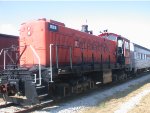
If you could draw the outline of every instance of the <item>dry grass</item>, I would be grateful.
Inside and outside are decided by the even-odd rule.
[[[150,94],[149,94],[144,97],[143,98],[141,102],[137,105],[135,105],[137,106],[128,112],[129,113],[150,113]]]
[[[146,89],[150,88],[150,80],[148,80],[144,82],[134,86],[129,86],[131,87],[127,90],[118,92],[112,96],[104,99],[103,101],[99,102],[99,103],[96,107],[92,107],[85,110],[80,111],[83,113],[112,113],[118,109],[119,109],[119,108],[122,104],[123,103],[127,102],[129,100],[136,95],[141,92],[145,89]],[[132,113],[150,113],[150,93],[148,97],[147,95],[144,99],[143,102],[142,102],[137,106],[135,106],[137,107],[129,112]]]

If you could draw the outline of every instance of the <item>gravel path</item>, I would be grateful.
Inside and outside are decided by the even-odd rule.
[[[89,108],[95,106],[105,99],[106,98],[114,95],[115,93],[124,91],[131,87],[131,86],[135,86],[139,84],[144,82],[145,81],[150,80],[150,74],[146,75],[148,76],[143,76],[142,78],[138,78],[134,80],[130,81],[129,81],[118,86],[113,87],[107,90],[96,92],[88,96],[83,97],[79,99],[71,101],[68,103],[64,103],[57,106],[55,106],[48,108],[49,107],[42,109],[44,110],[36,111],[34,112],[36,113],[48,113],[46,112],[51,113],[76,113],[81,111],[79,110],[85,110],[83,109]],[[136,97],[135,101],[137,99]]]

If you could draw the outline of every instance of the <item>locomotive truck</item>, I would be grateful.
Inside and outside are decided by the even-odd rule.
[[[131,58],[130,41],[123,36],[112,33],[103,33],[97,36],[93,35],[91,31],[88,30],[88,25],[82,25],[82,30],[80,31],[66,27],[64,23],[59,22],[52,20],[47,20],[44,18],[39,20],[30,21],[21,24],[20,32],[19,45],[14,52],[19,51],[20,55],[16,58],[18,58],[14,64],[10,66],[9,65],[4,69],[0,78],[0,92],[3,96],[5,100],[11,102],[24,105],[25,104],[41,104],[45,102],[55,100],[56,98],[68,96],[85,91],[101,84],[105,84],[122,80],[126,79],[131,76],[135,69],[132,64],[133,64],[132,60],[135,58]],[[150,62],[150,50],[145,51],[145,61]],[[148,65],[146,69],[149,69],[150,65]]]

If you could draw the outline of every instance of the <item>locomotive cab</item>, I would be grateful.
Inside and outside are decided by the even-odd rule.
[[[130,63],[130,58],[129,60],[130,54],[130,48],[129,44],[130,44],[129,40],[128,40],[125,38],[118,36],[117,39],[117,62],[121,65],[129,65]]]
[[[122,65],[124,65],[125,60],[124,57],[124,48],[123,39],[121,37],[117,37],[117,62]]]
[[[114,41],[116,44],[116,63],[118,63],[120,65],[129,66],[130,64],[130,41],[127,39],[119,35],[112,33],[108,33],[106,29],[105,32],[99,35],[99,37]]]

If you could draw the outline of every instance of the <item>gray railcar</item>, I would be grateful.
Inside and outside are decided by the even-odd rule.
[[[145,71],[150,69],[150,49],[148,49],[137,44],[133,43],[133,50],[131,52],[131,68],[134,72],[135,73],[141,71]]]

